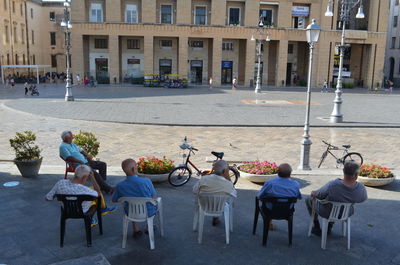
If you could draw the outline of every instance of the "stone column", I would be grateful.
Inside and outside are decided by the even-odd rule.
[[[288,49],[288,40],[280,40],[278,46],[277,64],[275,84],[276,86],[281,87],[286,85],[286,75],[287,69]]]
[[[179,37],[178,56],[178,74],[185,75],[189,74],[188,73],[188,37],[184,36],[186,37]]]
[[[116,76],[117,82],[118,84],[120,80],[120,53],[119,40],[119,36],[117,35],[110,35],[109,38],[109,64],[108,69],[110,80],[110,84],[114,84],[114,79]]]
[[[156,6],[156,0],[145,0],[141,1],[141,6],[142,22],[145,23],[156,23],[156,11],[157,13]]]
[[[73,75],[74,83],[76,83],[76,75],[79,74],[82,80],[83,78],[85,73],[84,72],[84,58],[83,39],[83,35],[71,34],[71,71]]]
[[[116,1],[112,0],[106,0],[105,7],[105,21],[108,22],[119,22],[123,21],[123,19],[121,15],[121,2],[120,0]]]
[[[250,86],[250,80],[255,78],[254,77],[254,68],[256,59],[255,54],[256,41],[252,41],[249,39],[247,39],[246,44],[246,56],[245,75],[245,81],[244,86]],[[255,84],[256,80],[252,80],[255,87]],[[266,50],[265,48],[264,51]],[[265,71],[265,66],[264,69]]]
[[[225,25],[226,11],[226,1],[220,0],[214,0],[212,1],[211,2],[211,25]]]
[[[176,24],[193,24],[192,20],[191,3],[192,5],[191,1],[183,0],[177,0],[177,4],[176,11],[177,9],[176,15],[177,13],[176,20]]]
[[[286,1],[281,1],[279,4],[279,9],[277,21],[276,26],[279,27],[291,27],[292,19],[291,21],[292,13],[292,2]]]
[[[89,12],[90,11],[86,8],[85,1],[71,1],[71,20],[74,21],[83,21],[87,20]]]
[[[151,34],[150,36],[144,36],[144,74],[153,74],[154,70],[154,64],[153,60],[154,52],[154,46],[153,48],[154,42],[154,38]]]
[[[258,25],[259,19],[259,17],[253,14],[259,14],[260,10],[259,12],[260,6],[259,1],[246,1],[245,4],[245,16],[244,20],[245,20],[243,25],[246,26],[254,26]]]
[[[213,38],[213,42],[212,61],[212,73],[213,85],[216,86],[220,86],[221,84],[221,71],[222,51],[222,38]]]

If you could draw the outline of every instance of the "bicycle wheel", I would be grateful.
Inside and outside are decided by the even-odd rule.
[[[236,168],[237,167],[229,166],[229,175],[231,180],[234,186],[236,184],[240,176],[240,174]]]
[[[352,161],[357,163],[361,166],[363,163],[363,159],[360,153],[352,152],[344,156],[343,160],[343,164],[347,162]]]
[[[181,186],[188,182],[192,174],[191,170],[186,166],[179,166],[169,173],[168,180],[170,184],[176,187]]]
[[[322,155],[319,162],[318,167],[319,169],[320,167],[324,161],[327,155],[327,151],[325,151]]]

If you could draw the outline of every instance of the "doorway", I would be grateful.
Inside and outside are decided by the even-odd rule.
[[[390,61],[389,76],[389,80],[393,81],[394,72],[395,62],[394,58],[392,57],[388,60]]]
[[[292,63],[287,63],[286,78],[286,86],[290,86],[292,83],[291,84],[292,70]]]
[[[203,61],[201,60],[192,60],[191,63],[191,83],[202,84],[203,63]]]
[[[108,59],[106,58],[95,58],[95,59],[96,79],[99,84],[104,84],[109,83],[108,66]]]
[[[224,84],[232,84],[232,75],[233,61],[222,61],[221,78],[221,83]]]
[[[159,72],[161,76],[166,75],[168,75],[172,73],[172,60],[170,59],[160,59],[159,62]]]

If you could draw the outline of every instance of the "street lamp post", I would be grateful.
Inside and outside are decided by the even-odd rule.
[[[64,3],[64,17],[60,23],[61,27],[65,28],[65,38],[66,58],[67,66],[66,73],[67,77],[66,78],[66,88],[65,101],[74,101],[74,98],[72,94],[71,87],[72,87],[71,82],[70,66],[71,64],[70,59],[71,39],[70,30],[72,26],[70,19],[70,10],[71,0],[65,0]]]
[[[265,28],[262,16],[260,16],[260,17],[257,30],[257,40],[252,34],[251,40],[253,41],[257,41],[256,45],[257,57],[257,77],[256,82],[255,93],[261,93],[261,66],[262,48],[263,34],[266,28]],[[270,40],[269,32],[267,30],[265,39],[268,43]]]
[[[363,8],[362,0],[341,0],[340,14],[339,15],[342,28],[341,43],[339,47],[340,49],[340,54],[339,69],[336,88],[335,95],[334,103],[334,107],[330,117],[330,122],[335,123],[339,123],[343,122],[343,116],[341,108],[343,101],[341,97],[342,93],[343,84],[343,80],[342,76],[343,72],[343,63],[345,48],[346,48],[345,41],[346,24],[350,18],[350,11],[354,8],[359,5],[358,11],[355,17],[361,19],[365,17],[364,13]],[[332,0],[329,0],[325,16],[329,17],[333,17],[332,4]]]
[[[311,24],[307,26],[306,30],[307,40],[309,44],[310,51],[309,56],[309,60],[307,90],[307,103],[304,130],[303,138],[301,142],[302,146],[301,149],[301,153],[299,169],[302,170],[311,170],[309,163],[310,152],[310,148],[312,143],[310,139],[309,130],[310,126],[309,125],[310,110],[311,96],[311,84],[312,76],[313,56],[314,48],[319,39],[321,29],[319,25],[316,24],[316,20],[314,18]]]

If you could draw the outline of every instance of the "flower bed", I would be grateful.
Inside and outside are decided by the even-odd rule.
[[[381,186],[386,185],[392,182],[395,178],[395,177],[391,171],[387,168],[379,165],[370,163],[371,164],[364,164],[361,166],[359,175],[358,180],[365,185],[370,186]]]
[[[274,162],[264,161],[260,161],[256,160],[258,161],[246,161],[242,164],[238,166],[238,170],[240,171],[240,175],[245,178],[252,182],[259,183],[263,183],[267,180],[276,177],[278,172],[278,165]]]
[[[140,176],[145,177],[146,177],[152,180],[152,182],[163,182],[167,180],[168,178],[169,173],[174,167],[173,161],[164,157],[161,159],[159,159],[155,157],[146,157],[144,158],[140,158],[138,161],[138,171]]]

